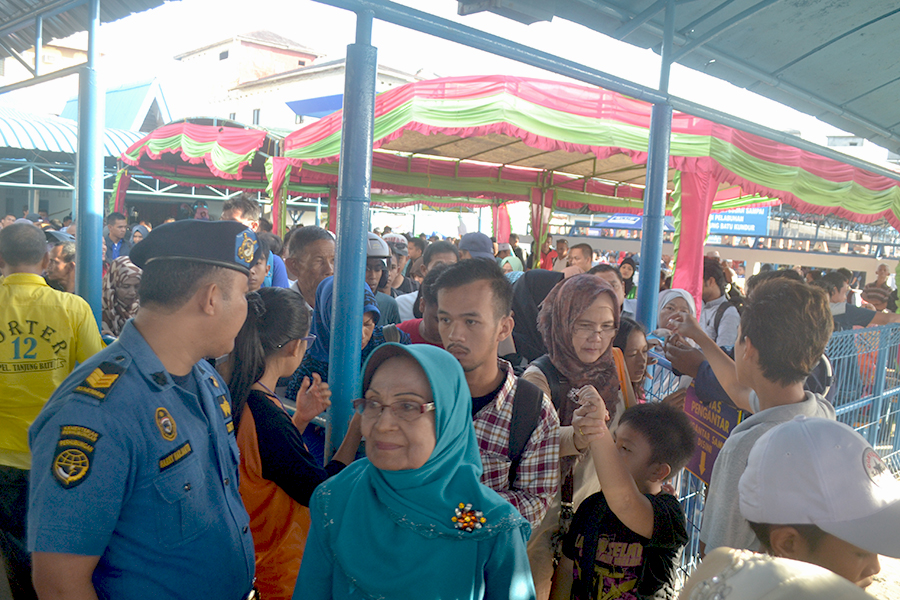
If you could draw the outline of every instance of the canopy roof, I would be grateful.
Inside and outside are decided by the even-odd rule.
[[[781,1],[775,0],[695,0],[675,3],[673,53],[675,61],[783,103],[900,153],[900,70],[896,47],[897,32],[900,27],[900,8],[895,0],[834,1],[830,0]],[[461,14],[487,9],[526,22],[562,17],[610,36],[658,52],[663,39],[666,1],[662,0],[558,0],[543,3],[531,0],[459,0]]]
[[[164,125],[132,144],[121,156],[122,161],[159,180],[186,186],[209,186],[224,189],[258,191],[266,189],[265,162],[266,158],[277,153],[280,139],[262,129],[249,127],[233,121],[208,118],[195,118]]]
[[[606,90],[561,82],[503,76],[440,78],[408,84],[376,97],[372,193],[458,197],[465,196],[473,205],[506,200],[530,200],[534,189],[553,190],[556,207],[573,209],[585,206],[613,212],[640,212],[645,178],[651,105]],[[885,216],[896,228],[900,223],[900,183],[845,163],[677,111],[673,117],[670,157],[671,177],[678,171],[711,172],[720,189],[713,209],[785,201],[803,212],[830,213],[865,223]],[[336,187],[342,115],[339,111],[286,137],[283,157],[270,160],[271,189],[278,194],[288,174],[291,188],[307,185]]]

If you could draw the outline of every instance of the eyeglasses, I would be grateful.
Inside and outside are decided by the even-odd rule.
[[[434,402],[426,403],[422,403],[407,401],[387,405],[375,400],[367,399],[358,399],[353,401],[353,405],[356,410],[361,413],[363,418],[369,420],[377,420],[382,414],[385,409],[389,409],[393,414],[397,418],[404,421],[411,422],[419,418],[427,412],[435,410],[435,406]]]
[[[598,332],[593,324],[583,323],[575,325],[575,334],[585,337],[591,337],[595,335],[605,336],[614,335],[617,329],[614,325],[607,323],[600,325],[600,329]]]
[[[316,339],[316,335],[311,334],[309,335],[298,339],[307,342],[308,346],[313,344]],[[286,342],[276,346],[276,350],[281,348],[289,342]]]

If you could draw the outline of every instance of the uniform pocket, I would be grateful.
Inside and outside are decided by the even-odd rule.
[[[160,544],[167,548],[173,548],[196,538],[208,528],[212,521],[208,504],[206,500],[206,479],[197,457],[192,457],[164,471],[153,483],[160,497],[156,505],[157,532]]]

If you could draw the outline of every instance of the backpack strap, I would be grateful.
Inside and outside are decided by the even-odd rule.
[[[720,304],[717,308],[714,320],[714,330],[718,333],[719,326],[723,317],[724,313],[728,310],[729,307],[735,306],[731,300],[727,300],[727,301]]]
[[[513,406],[510,430],[508,456],[511,462],[508,477],[508,482],[510,489],[515,480],[522,455],[533,432],[538,425],[542,408],[543,392],[535,385],[519,377],[513,399]]]
[[[400,331],[397,326],[393,324],[389,324],[382,328],[382,334],[386,342],[400,343],[401,340]]]
[[[548,355],[544,354],[530,363],[539,368],[546,378],[550,392],[550,399],[558,411],[562,402],[561,394],[562,382],[565,378],[552,363]]]

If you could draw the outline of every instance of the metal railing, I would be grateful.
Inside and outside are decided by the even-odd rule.
[[[825,353],[832,365],[833,373],[832,389],[828,395],[835,407],[837,420],[851,426],[867,439],[896,475],[900,474],[900,323],[884,326],[836,332],[829,341]],[[687,577],[699,563],[699,536],[706,486],[700,479],[686,470],[682,470],[673,483],[687,518],[688,543],[684,549],[681,564],[682,576]],[[647,400],[660,401],[677,389],[680,378],[672,372],[670,363],[663,357],[653,354],[659,363],[651,368],[652,376],[647,386]]]

